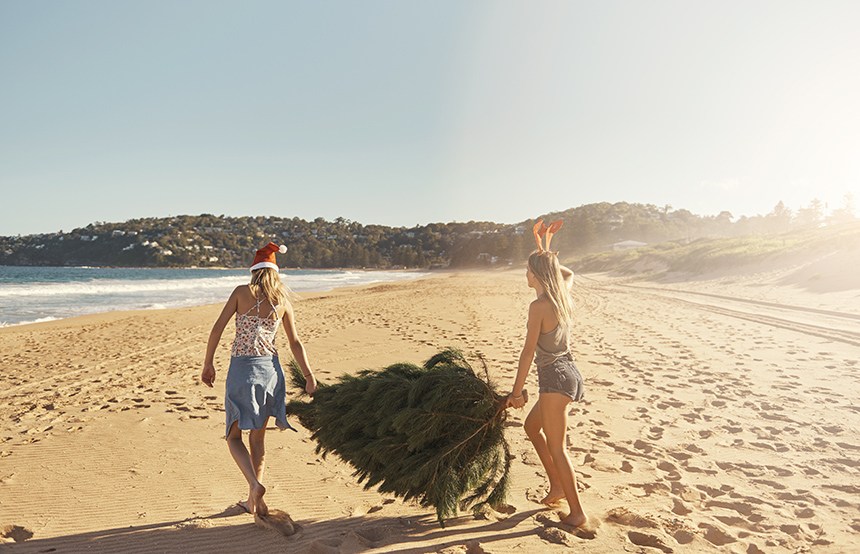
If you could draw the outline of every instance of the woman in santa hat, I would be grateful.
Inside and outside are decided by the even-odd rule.
[[[236,287],[210,332],[201,380],[211,388],[215,379],[214,354],[223,332],[230,319],[236,314],[236,335],[232,346],[230,366],[225,383],[226,437],[230,452],[249,484],[249,500],[238,503],[250,513],[264,515],[269,512],[262,498],[266,491],[261,482],[264,467],[264,439],[268,418],[273,416],[279,429],[292,429],[286,419],[285,390],[285,375],[280,365],[274,342],[279,323],[284,326],[291,352],[307,380],[306,391],[310,395],[316,390],[316,380],[309,366],[304,347],[296,331],[293,309],[287,297],[288,292],[280,279],[275,253],[286,253],[286,247],[270,243],[257,251],[251,270],[252,275],[250,284]],[[249,430],[249,451],[242,440],[242,430]]]

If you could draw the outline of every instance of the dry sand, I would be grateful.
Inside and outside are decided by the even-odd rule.
[[[587,387],[586,400],[570,409],[569,448],[589,516],[601,524],[594,538],[582,538],[557,524],[566,506],[553,510],[537,504],[548,484],[522,429],[526,410],[511,411],[507,436],[516,457],[509,509],[477,518],[468,512],[440,529],[433,512],[357,485],[350,468],[333,457],[319,459],[307,431],[269,431],[266,482],[268,506],[288,512],[301,530],[290,538],[261,528],[235,505],[248,490],[223,441],[223,383],[233,332],[226,332],[215,362],[220,371],[214,390],[198,382],[206,338],[221,306],[108,314],[0,329],[0,538],[8,552],[290,552],[311,554],[373,552],[471,554],[579,552],[770,552],[860,552],[860,355],[860,289],[828,275],[807,275],[798,267],[745,275],[722,275],[658,284],[599,275],[577,276],[575,354]],[[296,306],[298,326],[319,379],[402,361],[420,363],[447,345],[484,355],[499,386],[510,388],[524,335],[527,306],[533,297],[522,271],[442,274],[426,279],[306,295]],[[534,371],[527,384],[535,400],[537,387]],[[278,349],[289,352],[280,335]]]

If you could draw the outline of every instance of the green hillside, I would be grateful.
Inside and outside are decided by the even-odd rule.
[[[513,224],[474,221],[427,224],[410,228],[363,224],[341,218],[331,221],[319,217],[311,221],[276,216],[230,217],[207,214],[137,219],[116,223],[97,222],[66,232],[0,238],[0,265],[41,266],[209,267],[248,267],[256,249],[270,242],[288,245],[288,253],[279,259],[285,268],[425,268],[502,267],[522,262],[535,246],[531,228],[538,219],[564,219],[564,228],[553,239],[552,247],[559,250],[563,259],[573,259],[582,270],[604,270],[627,267],[630,271],[639,259],[675,270],[698,270],[723,263],[738,263],[771,254],[782,248],[805,248],[822,229],[829,231],[855,220],[851,195],[846,195],[845,207],[828,214],[817,200],[795,214],[779,203],[769,215],[735,218],[727,211],[715,216],[700,216],[683,209],[621,202],[589,204]],[[622,241],[646,242],[647,247],[631,252],[611,252]]]

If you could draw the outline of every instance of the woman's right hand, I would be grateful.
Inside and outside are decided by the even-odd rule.
[[[204,367],[201,376],[201,381],[212,389],[216,374],[213,363],[204,363]]]
[[[526,399],[522,393],[518,396],[514,396],[513,393],[510,393],[507,398],[506,403],[506,407],[521,408],[526,405]]]

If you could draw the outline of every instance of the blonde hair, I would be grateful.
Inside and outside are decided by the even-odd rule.
[[[251,281],[249,285],[253,294],[258,297],[260,292],[262,292],[262,296],[274,306],[278,306],[286,302],[291,297],[291,292],[288,288],[281,280],[278,271],[272,268],[265,267],[252,271]]]
[[[531,271],[543,288],[545,295],[551,303],[554,313],[563,329],[569,334],[573,319],[573,310],[568,288],[560,269],[557,255],[551,252],[541,251],[535,251],[528,257],[528,265]]]

